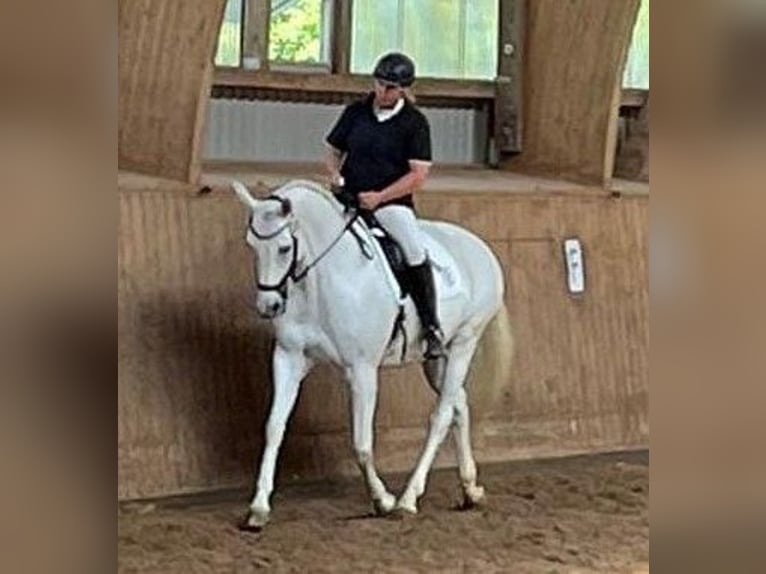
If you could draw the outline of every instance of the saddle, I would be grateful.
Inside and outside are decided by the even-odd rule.
[[[378,242],[395,277],[401,290],[401,297],[404,298],[409,294],[410,288],[407,270],[407,262],[403,252],[400,246],[397,242],[381,225],[371,212],[363,211],[359,214],[370,230],[371,234]]]
[[[336,197],[344,206],[347,211],[356,210],[357,216],[364,221],[373,236],[377,240],[398,283],[401,291],[400,295],[403,300],[411,292],[407,270],[407,261],[401,248],[395,239],[381,225],[372,212],[359,208],[356,196],[351,194],[344,190],[336,191]],[[358,236],[352,226],[352,232],[362,247],[364,240]]]

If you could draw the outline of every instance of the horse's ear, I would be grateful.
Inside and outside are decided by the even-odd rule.
[[[256,201],[252,196],[245,185],[240,182],[236,180],[232,180],[232,186],[239,200],[244,204],[251,209],[254,209]]]

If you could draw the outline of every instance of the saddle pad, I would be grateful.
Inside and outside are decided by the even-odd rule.
[[[453,256],[434,237],[429,234],[428,222],[420,221],[420,226],[423,232],[425,247],[432,264],[437,293],[440,300],[447,300],[462,294],[464,290],[464,283],[457,270],[457,264]],[[376,238],[372,243],[378,256],[386,263],[385,267],[390,286],[398,286],[396,276],[384,251],[377,239],[383,232],[378,229],[372,229],[369,233]],[[398,289],[394,296],[399,297]]]

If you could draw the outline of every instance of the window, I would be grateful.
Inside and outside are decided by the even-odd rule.
[[[351,61],[351,71],[355,73],[370,74],[379,56],[391,50],[400,50],[413,57],[416,63],[418,76],[469,79],[494,79],[496,75],[499,4],[497,0],[355,0],[353,6]]]
[[[231,66],[235,67],[240,65],[242,26],[243,0],[227,0],[224,16],[218,39],[218,44],[215,59],[215,64],[219,66]]]
[[[269,59],[278,66],[282,64],[293,65],[309,65],[326,64],[329,60],[329,35],[332,11],[332,0],[271,0],[271,10],[269,26]],[[243,24],[244,0],[227,0],[224,17],[219,35],[215,63],[219,66],[241,66],[243,29],[247,23]],[[269,4],[264,1],[263,5]]]
[[[499,0],[355,0],[352,8],[351,73],[370,74],[378,58],[387,51],[399,50],[411,55],[416,62],[419,76],[464,79],[494,79],[496,75],[498,34]],[[273,68],[329,65],[330,57],[333,0],[262,0],[259,5],[270,6],[268,56]],[[216,66],[241,66],[242,54],[243,28],[251,38],[254,21],[244,22],[244,0],[227,0],[215,60]]]
[[[277,64],[326,64],[329,60],[329,34],[332,5],[330,0],[272,0],[271,9],[269,39],[269,60]]]
[[[649,89],[649,0],[641,0],[639,12],[634,29],[623,78],[623,87],[630,88]]]

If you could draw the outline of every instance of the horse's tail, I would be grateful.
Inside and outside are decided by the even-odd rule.
[[[507,388],[511,368],[514,349],[514,341],[507,306],[503,302],[499,309],[485,329],[472,360],[466,382],[470,404],[477,418],[484,418],[499,401],[502,391]]]

